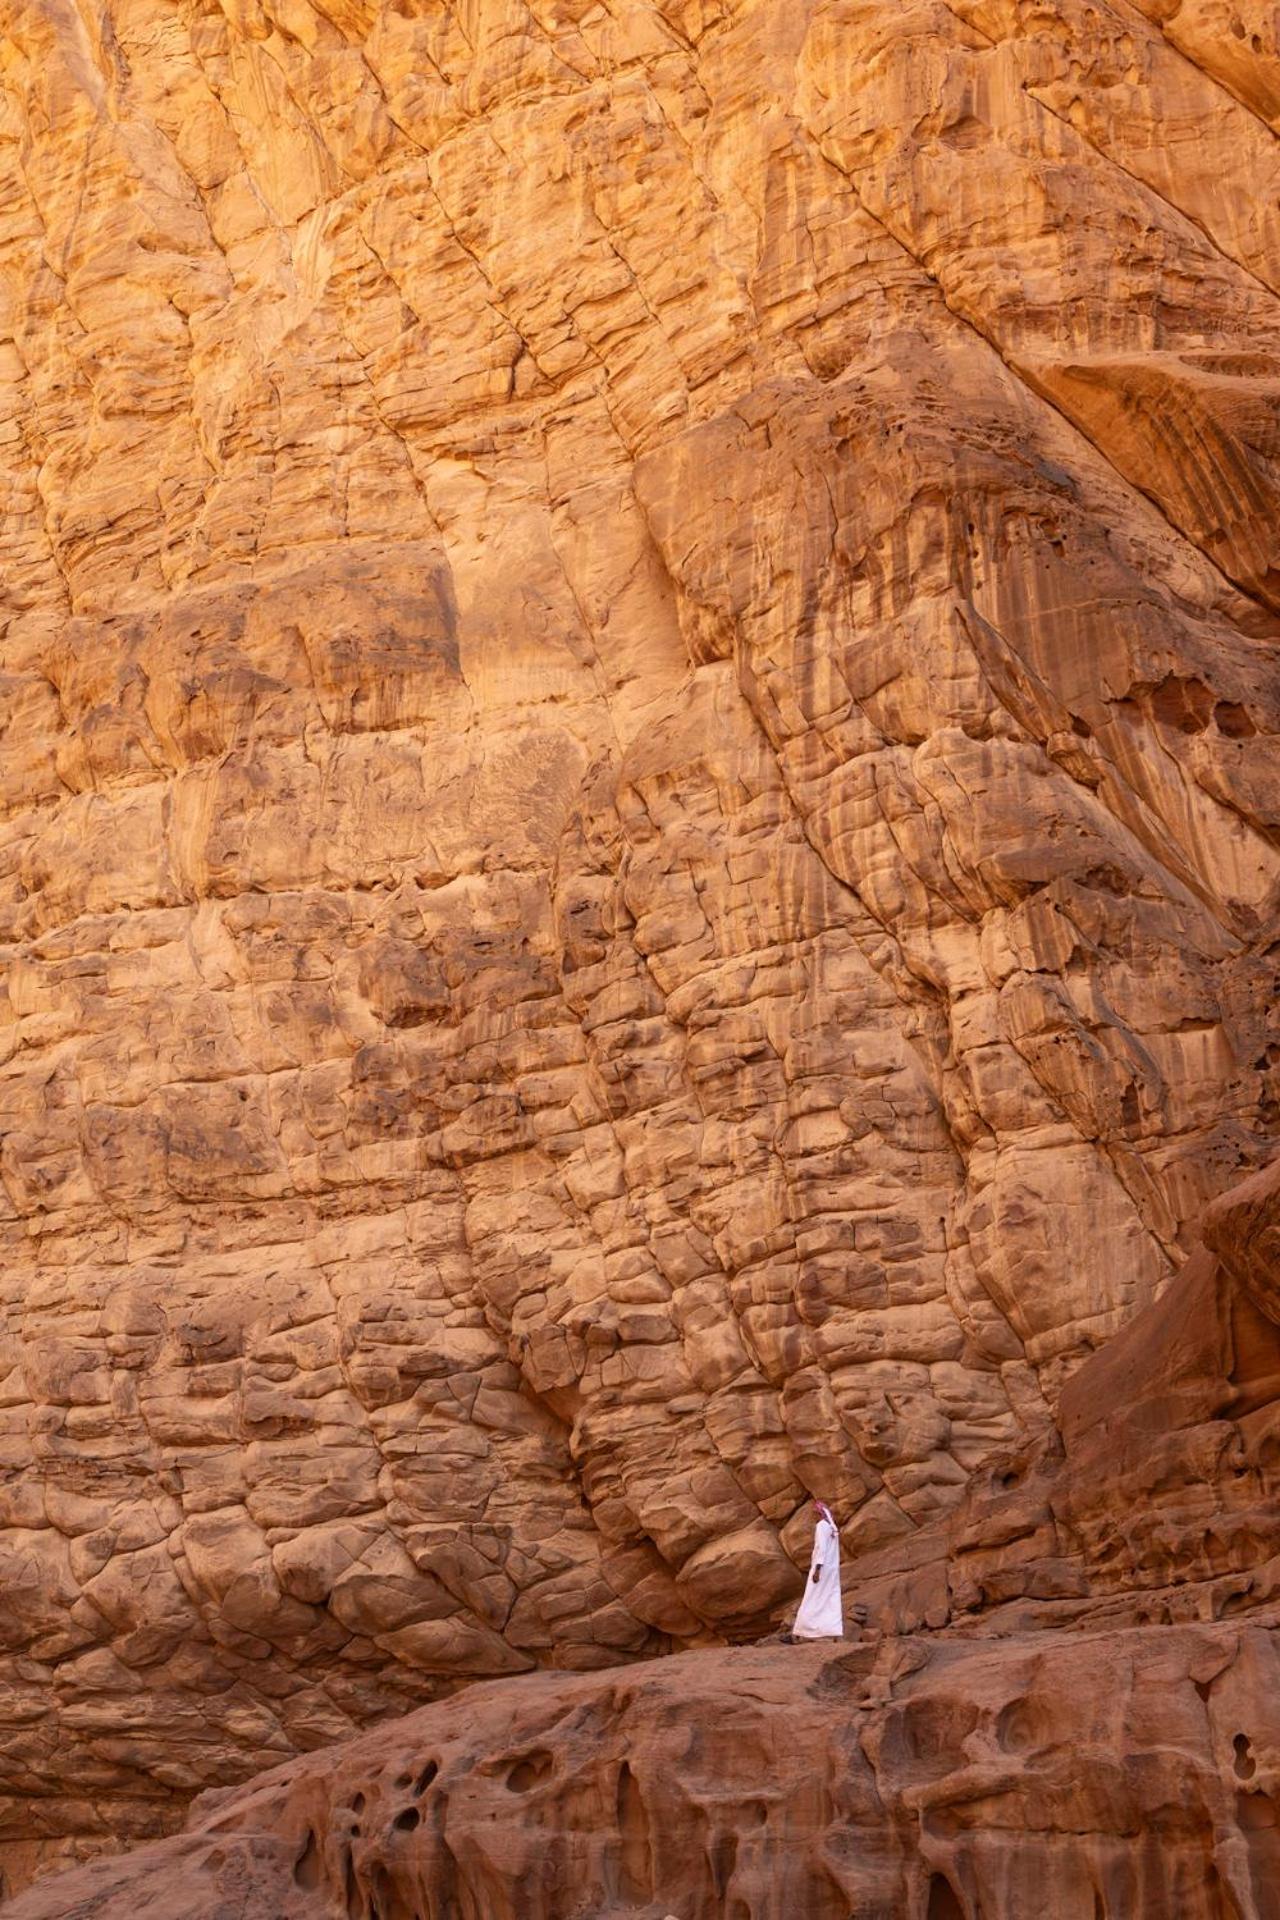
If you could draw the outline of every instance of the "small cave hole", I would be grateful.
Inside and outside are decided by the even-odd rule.
[[[411,1832],[419,1826],[421,1821],[421,1813],[418,1807],[410,1805],[399,1812],[394,1819],[393,1826],[396,1831],[405,1832]]]
[[[357,1791],[352,1799],[351,1806],[351,1810],[354,1814],[358,1815],[363,1812],[366,1804],[366,1798],[362,1791]]]
[[[943,1874],[935,1873],[930,1879],[927,1909],[927,1920],[966,1920],[965,1909],[950,1882]]]
[[[294,1881],[300,1888],[313,1890],[320,1884],[322,1873],[320,1850],[314,1829],[308,1828],[303,1846],[294,1863],[293,1872]]]
[[[1219,700],[1214,709],[1214,719],[1220,733],[1230,739],[1243,739],[1255,736],[1257,729],[1246,708],[1238,703]]]
[[[1170,675],[1150,691],[1149,701],[1152,720],[1188,735],[1204,731],[1214,707],[1212,693],[1206,684],[1194,676],[1185,679]]]
[[[415,1796],[420,1796],[425,1793],[437,1777],[439,1770],[438,1763],[433,1759],[428,1761],[421,1770],[413,1789]]]
[[[411,1910],[385,1865],[379,1861],[373,1866],[369,1896],[369,1920],[411,1920]]]
[[[738,1847],[737,1835],[731,1831],[716,1836],[710,1848],[710,1867],[717,1896],[723,1901],[736,1868]]]
[[[1241,1732],[1234,1737],[1234,1768],[1237,1777],[1242,1780],[1251,1780],[1257,1772],[1256,1763],[1252,1755],[1250,1739]]]
[[[550,1774],[553,1765],[552,1756],[544,1751],[529,1753],[513,1763],[506,1777],[506,1786],[512,1793],[526,1793]]]
[[[1274,1833],[1277,1828],[1277,1808],[1272,1798],[1264,1793],[1253,1791],[1239,1791],[1236,1795],[1236,1821],[1241,1830],[1247,1833]]]
[[[654,1893],[653,1859],[648,1815],[638,1782],[629,1764],[624,1759],[620,1769],[616,1791],[616,1828],[619,1840],[619,1850],[614,1891],[637,1907],[651,1899]]]
[[[1002,1750],[1015,1753],[1033,1748],[1038,1742],[1038,1729],[1035,1709],[1026,1696],[1018,1695],[1003,1707],[996,1720],[996,1738]]]

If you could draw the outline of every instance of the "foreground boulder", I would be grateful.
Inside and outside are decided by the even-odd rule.
[[[1280,1636],[1272,1623],[1011,1636],[997,1641],[948,1636],[690,1653],[602,1677],[541,1676],[484,1684],[335,1749],[286,1764],[247,1788],[201,1798],[182,1836],[47,1881],[5,1908],[5,1920],[446,1920],[798,1920],[958,1920],[969,1914],[988,1920],[1133,1920],[1138,1914],[1192,1920],[1275,1920],[1280,1880]]]

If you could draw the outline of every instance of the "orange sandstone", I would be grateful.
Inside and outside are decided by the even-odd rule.
[[[956,1610],[1043,1607],[1074,1633],[1111,1594],[1131,1634],[1172,1584],[1220,1651],[1267,1600],[1265,1490],[1275,1238],[1221,1227],[1223,1196],[1270,1159],[1280,1123],[1280,147],[1276,10],[1255,0],[405,0],[0,0],[0,1866],[15,1887],[37,1870],[175,1830],[190,1802],[480,1678],[596,1668],[765,1633],[799,1592],[814,1491],[838,1513],[850,1585],[877,1595],[881,1631],[954,1633]],[[1133,1656],[1143,1671],[1209,1686],[1184,1627]],[[1118,1639],[1096,1655],[1044,1647],[1106,1715]],[[1149,1428],[1108,1435],[1147,1360]],[[1231,1795],[1230,1745],[1176,1734]],[[519,1682],[596,1701],[618,1678]],[[1036,1722],[1035,1740],[1078,1742],[1071,1719]],[[1148,1736],[1109,1720],[1114,1763]],[[802,1718],[804,1658],[777,1683]]]

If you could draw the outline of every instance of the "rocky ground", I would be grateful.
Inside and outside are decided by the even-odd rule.
[[[994,1642],[943,1637],[687,1653],[598,1676],[540,1676],[483,1684],[331,1752],[290,1762],[248,1787],[202,1798],[185,1833],[129,1856],[48,1879],[4,1910],[17,1920],[444,1920],[796,1920],[931,1920],[1179,1916],[1179,1920],[1264,1920],[1278,1912],[1277,1637],[1264,1625],[1013,1635]]]
[[[1186,1592],[1196,1620],[1268,1606],[1272,1292],[1196,1247],[1280,1138],[1280,53],[1275,7],[1239,0],[0,0],[0,1868],[16,1888],[37,1871],[175,1831],[202,1790],[222,1790],[476,1680],[556,1668],[517,1699],[606,1698],[621,1663],[759,1637],[793,1604],[818,1492],[841,1521],[848,1573],[891,1641],[1029,1605],[1066,1634]],[[970,1883],[928,1894],[905,1841],[884,1871],[945,1920]],[[1220,1828],[1236,1905],[1264,1842]],[[1147,1367],[1148,1426],[1118,1444],[1132,1366]],[[701,1690],[756,1656],[698,1654]],[[788,1652],[797,1716],[819,1669]]]

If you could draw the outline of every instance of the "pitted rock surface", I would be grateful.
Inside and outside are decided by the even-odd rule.
[[[1001,1603],[986,1545],[956,1548],[1000,1456],[1056,1472],[1089,1353],[1196,1289],[1231,1320],[1257,1407],[1267,1404],[1264,1243],[1187,1268],[1207,1206],[1268,1160],[1280,1128],[1280,148],[1276,10],[1255,0],[909,0],[409,0],[0,0],[0,1865],[10,1878],[175,1828],[191,1800],[478,1677],[611,1664],[765,1631],[800,1590],[813,1491],[833,1505],[853,1580],[884,1581],[903,1622]],[[1114,1547],[1115,1588],[1262,1564],[1260,1527],[1244,1543]],[[1069,1480],[1087,1545],[1037,1584],[1095,1593],[1116,1495],[1102,1466]],[[1202,1438],[1207,1511],[1238,1484]]]
[[[321,1756],[307,1756],[197,1808],[184,1835],[45,1881],[7,1906],[5,1920],[278,1920],[398,1920],[455,1914],[461,1920],[709,1920],[722,1915],[815,1920],[954,1920],[973,1913],[1011,1920],[1039,1911],[1069,1920],[1163,1914],[1191,1920],[1274,1914],[1277,1865],[1277,1635],[1274,1627],[1224,1625],[1015,1637],[992,1641],[895,1639],[870,1646],[695,1651],[605,1676],[550,1675],[484,1684]]]

